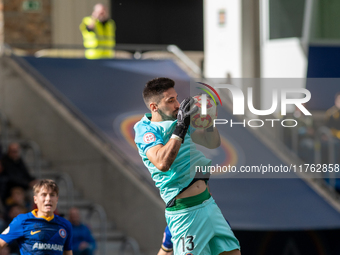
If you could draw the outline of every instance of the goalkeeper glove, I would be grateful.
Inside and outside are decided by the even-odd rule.
[[[191,108],[195,101],[192,97],[188,97],[182,101],[179,108],[177,116],[177,124],[172,136],[178,137],[182,140],[182,144],[184,142],[184,138],[186,134],[190,124],[190,115],[191,115],[195,113],[200,109],[195,105],[195,106]]]

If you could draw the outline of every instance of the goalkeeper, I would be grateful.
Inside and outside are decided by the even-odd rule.
[[[181,104],[176,100],[178,96],[174,88],[175,83],[170,78],[157,78],[148,82],[143,91],[144,102],[151,112],[146,114],[135,126],[135,142],[144,163],[160,191],[160,195],[166,204],[165,216],[172,236],[174,254],[186,254],[190,253],[203,255],[208,254],[221,254],[240,255],[239,243],[208,190],[206,178],[190,175],[190,170],[194,171],[195,166],[207,166],[211,164],[211,160],[207,159],[196,147],[192,142],[196,143],[211,149],[216,148],[220,145],[220,138],[218,130],[214,128],[211,132],[204,130],[189,131],[190,115],[198,111],[197,106],[192,107],[194,100],[190,97],[185,99]]]

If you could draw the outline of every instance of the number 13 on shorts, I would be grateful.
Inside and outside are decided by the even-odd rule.
[[[194,249],[195,246],[193,241],[194,240],[194,236],[185,236],[187,237],[182,237],[180,238],[182,246],[183,252],[195,250]]]

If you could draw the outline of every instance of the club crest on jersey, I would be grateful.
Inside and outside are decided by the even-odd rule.
[[[66,236],[66,230],[64,229],[60,229],[59,231],[59,235],[63,238],[67,237]]]
[[[143,139],[144,142],[146,143],[150,143],[155,141],[156,139],[155,135],[154,134],[149,132],[149,133],[144,134]]]
[[[10,230],[10,227],[8,227],[1,233],[4,235],[8,234]]]

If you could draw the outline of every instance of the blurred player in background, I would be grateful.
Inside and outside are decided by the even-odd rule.
[[[166,227],[163,236],[163,238],[161,248],[158,253],[157,255],[172,255],[173,253],[173,244],[171,240],[171,236],[172,237],[169,229],[167,225]]]
[[[114,58],[115,35],[116,28],[115,23],[109,16],[107,8],[102,4],[95,4],[93,11],[92,16],[84,17],[80,26],[80,30],[83,36],[83,42],[85,49],[85,57],[88,59]]]
[[[0,250],[6,246],[12,241],[17,240],[22,255],[35,254],[41,254],[72,255],[72,226],[68,221],[61,217],[53,214],[57,207],[59,190],[57,184],[52,180],[42,180],[33,186],[34,198],[34,202],[38,208],[28,213],[18,215],[3,232],[0,236]]]
[[[172,235],[174,254],[223,254],[240,255],[239,243],[208,190],[206,177],[190,175],[191,170],[195,170],[197,166],[204,168],[211,165],[211,160],[207,159],[202,152],[198,151],[192,142],[196,143],[211,149],[216,148],[220,145],[220,137],[217,129],[209,130],[189,130],[190,120],[190,115],[198,111],[197,106],[192,107],[194,99],[190,97],[186,98],[181,104],[176,100],[178,96],[174,88],[175,83],[170,78],[157,78],[148,82],[143,91],[143,98],[146,105],[151,112],[146,114],[134,127],[136,135],[135,140],[140,155],[145,165],[148,169],[156,185],[160,190],[161,197],[166,202],[166,220]]]

